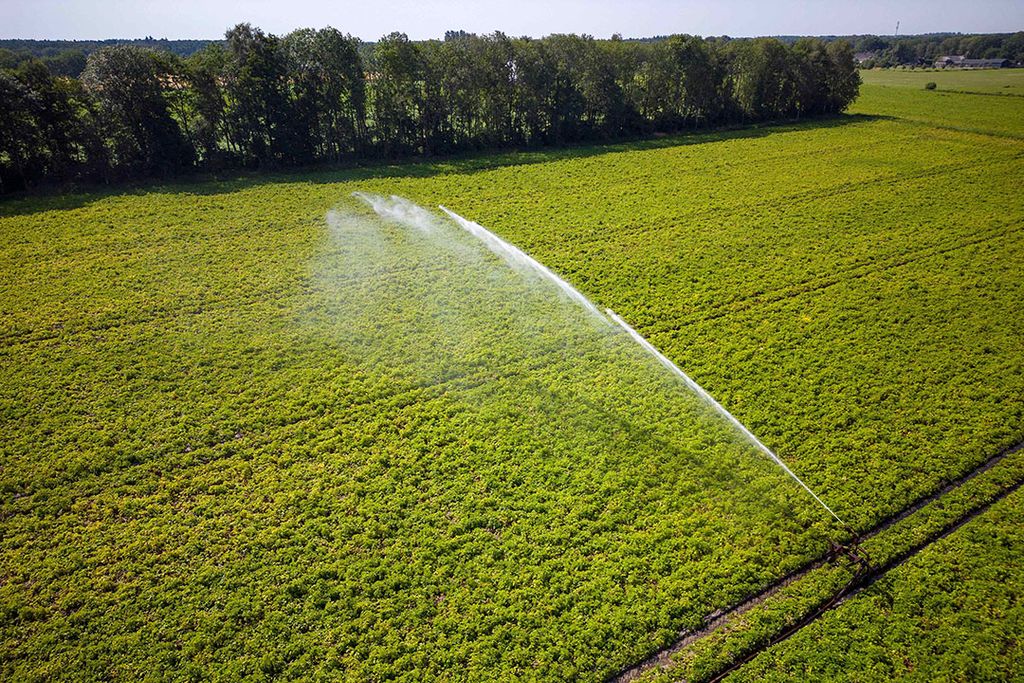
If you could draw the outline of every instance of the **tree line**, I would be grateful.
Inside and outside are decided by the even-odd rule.
[[[948,55],[964,55],[970,58],[1001,58],[1017,63],[1024,63],[1024,31],[1015,33],[963,35],[959,34],[943,34],[900,37],[888,36],[853,36],[848,39],[856,52],[869,52],[874,54],[873,58],[864,63],[864,67],[889,67],[917,63],[931,65],[938,57]]]
[[[0,191],[14,191],[45,183],[165,177],[193,170],[292,166],[380,157],[440,155],[466,150],[558,145],[683,131],[723,125],[834,114],[843,111],[857,95],[860,83],[849,44],[808,38],[789,44],[774,39],[720,40],[681,35],[650,43],[559,34],[540,39],[449,32],[443,41],[415,42],[396,32],[370,46],[332,28],[297,30],[280,38],[244,23],[228,30],[224,43],[212,43],[187,58],[130,45],[108,46],[89,54],[79,78],[54,73],[45,62],[29,58],[0,71]]]
[[[0,39],[0,54],[5,52],[15,55],[22,54],[39,58],[53,57],[68,52],[80,53],[84,56],[103,48],[124,44],[174,53],[182,57],[186,57],[220,40],[187,39],[183,40],[179,39],[172,40],[148,36],[144,38],[125,39],[79,40]]]

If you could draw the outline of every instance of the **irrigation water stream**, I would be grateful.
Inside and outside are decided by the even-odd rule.
[[[627,332],[634,340],[693,391],[707,404],[728,421],[746,438],[780,467],[803,488],[843,526],[847,526],[843,520],[826,504],[772,451],[766,446],[736,418],[712,397],[698,384],[611,309],[606,309],[607,315]]]
[[[617,314],[608,308],[603,315],[595,304],[570,284],[531,256],[479,224],[464,218],[443,206],[438,207],[459,227],[483,243],[486,248],[505,261],[510,267],[519,272],[534,274],[548,281],[569,298],[591,314],[604,322],[613,321],[650,355],[692,391],[709,407],[726,421],[797,483],[820,505],[845,528],[849,529],[845,522],[800,478],[768,447],[697,383]],[[415,204],[392,195],[389,202],[380,196],[357,192],[355,196],[369,205],[382,217],[406,221],[418,225],[429,225],[429,212]]]

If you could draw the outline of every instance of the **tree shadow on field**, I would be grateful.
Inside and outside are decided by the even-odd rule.
[[[800,121],[785,121],[662,135],[621,141],[574,143],[558,147],[548,147],[464,152],[438,157],[412,156],[395,160],[369,160],[341,165],[317,166],[279,170],[232,171],[217,175],[198,173],[185,175],[169,180],[150,179],[113,185],[88,185],[60,193],[53,186],[0,198],[0,219],[43,212],[76,209],[106,198],[155,194],[186,194],[206,196],[229,194],[270,184],[291,183],[328,184],[389,178],[424,178],[445,174],[468,174],[505,167],[545,163],[562,160],[584,158],[622,152],[639,151],[767,137],[774,134],[836,128],[895,118],[883,115],[843,114],[838,116]]]

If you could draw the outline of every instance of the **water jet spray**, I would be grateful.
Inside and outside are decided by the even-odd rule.
[[[664,367],[671,372],[738,430],[754,445],[780,467],[794,480],[802,487],[846,529],[852,531],[848,525],[801,480],[782,460],[698,384],[619,316],[610,309],[605,309],[606,314],[623,329]]]
[[[507,242],[477,223],[468,220],[451,211],[442,205],[438,207],[462,228],[483,242],[486,247],[507,262],[512,268],[521,272],[525,270],[530,271],[551,282],[570,298],[575,301],[596,317],[605,320],[594,304],[571,285],[542,264],[534,259],[517,247]]]
[[[596,319],[606,324],[613,322],[623,330],[637,343],[731,425],[798,484],[842,526],[852,539],[845,544],[832,544],[834,555],[844,554],[861,567],[865,564],[866,555],[859,551],[859,535],[844,521],[772,451],[698,384],[611,309],[605,309],[604,314],[585,296],[562,278],[517,247],[509,243],[477,223],[468,220],[443,206],[438,207],[458,226],[482,242],[487,249],[501,258],[516,271],[541,277],[555,286],[566,296],[582,307]],[[412,223],[423,232],[433,232],[428,213],[418,205],[393,195],[388,203],[383,197],[356,192],[355,196],[373,207],[376,212],[384,217]]]

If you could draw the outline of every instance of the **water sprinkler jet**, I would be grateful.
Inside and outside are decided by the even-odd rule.
[[[458,226],[484,244],[486,248],[506,262],[514,270],[540,277],[556,287],[562,294],[582,307],[597,320],[605,324],[613,322],[699,397],[796,482],[850,534],[852,541],[843,546],[833,542],[833,549],[861,564],[863,553],[858,551],[859,535],[843,520],[772,451],[699,385],[612,310],[605,309],[604,314],[585,296],[562,278],[523,251],[477,223],[468,220],[443,206],[438,207]],[[393,194],[389,199],[356,191],[354,196],[368,204],[381,216],[411,224],[423,232],[433,233],[435,229],[427,212],[417,205]]]
[[[548,268],[515,246],[509,243],[479,224],[468,220],[439,204],[439,209],[451,218],[458,226],[478,239],[492,252],[500,257],[514,269],[521,272],[528,271],[540,276],[555,285],[561,292],[584,308],[592,315],[601,320],[607,322],[594,304],[575,288]]]
[[[824,508],[845,529],[853,534],[855,540],[857,535],[847,523],[843,520],[772,451],[698,384],[611,309],[606,308],[605,313],[663,366],[671,372],[738,430],[754,445],[780,467]]]

